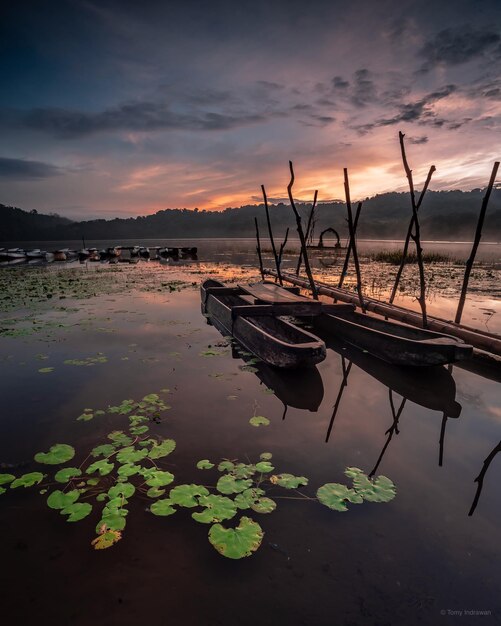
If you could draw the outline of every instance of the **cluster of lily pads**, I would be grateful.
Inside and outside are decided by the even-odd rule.
[[[105,442],[94,447],[80,465],[61,467],[50,477],[42,471],[30,472],[18,477],[8,473],[0,473],[0,495],[10,489],[39,485],[41,494],[47,494],[47,506],[60,512],[68,522],[77,522],[87,517],[96,509],[101,509],[96,526],[96,536],[91,543],[95,549],[106,549],[121,540],[129,511],[127,506],[133,496],[141,497],[149,501],[148,510],[156,516],[169,517],[181,509],[193,509],[191,517],[197,522],[209,525],[208,540],[222,556],[233,559],[249,556],[259,548],[264,534],[260,524],[248,515],[273,513],[277,505],[276,487],[295,491],[298,498],[317,501],[333,510],[346,512],[348,503],[357,504],[366,500],[370,502],[387,502],[395,497],[395,487],[391,480],[382,475],[373,481],[359,468],[347,468],[345,474],[354,481],[351,488],[339,483],[327,483],[318,489],[314,498],[298,490],[308,485],[308,478],[287,473],[277,473],[272,463],[272,454],[264,451],[255,463],[224,459],[216,464],[207,459],[198,461],[196,468],[204,473],[213,470],[217,473],[212,484],[180,484],[170,487],[175,481],[175,475],[160,464],[176,449],[175,440],[150,435],[150,426],[168,407],[159,394],[151,393],[138,401],[128,400],[104,410],[86,409],[78,419],[86,421],[107,413],[129,417],[127,430],[114,430],[108,434]],[[68,464],[75,456],[75,450],[71,445],[58,443],[45,452],[38,452],[33,459],[43,466],[60,466]]]

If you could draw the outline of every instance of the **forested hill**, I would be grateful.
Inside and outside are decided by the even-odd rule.
[[[44,215],[33,209],[26,211],[17,208],[0,205],[0,241],[11,241],[79,239],[83,236],[88,239],[108,239],[212,237],[242,237],[254,235],[254,216],[258,217],[264,235],[265,221],[263,205],[251,205],[217,211],[174,209],[161,210],[154,214],[132,218],[100,219],[76,222],[54,214]],[[469,192],[455,191],[428,192],[420,211],[422,239],[449,239],[472,240],[484,192],[478,189]],[[387,193],[364,199],[358,233],[361,238],[404,238],[411,213],[409,195],[404,193]],[[325,227],[334,227],[344,238],[347,234],[345,205],[339,202],[318,205],[315,229],[316,237]],[[493,190],[483,230],[484,239],[490,241],[501,241],[501,189]],[[280,203],[270,207],[275,234],[281,238],[288,226],[295,232],[295,221],[290,206]],[[302,215],[308,215],[310,204],[299,204]]]

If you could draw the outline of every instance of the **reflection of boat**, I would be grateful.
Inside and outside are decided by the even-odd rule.
[[[198,250],[197,247],[182,247],[180,250],[182,255],[196,255]]]
[[[422,366],[441,365],[465,359],[470,358],[474,349],[456,337],[388,321],[353,311],[345,311],[341,310],[335,314],[326,314],[312,318],[312,323],[315,329],[323,329],[336,334],[340,338],[361,349],[366,350],[374,356],[390,363],[407,366]]]
[[[266,315],[253,317],[245,311],[249,306],[249,302],[239,294],[241,290],[237,288],[230,288],[215,280],[206,280],[201,286],[202,312],[208,315],[214,326],[225,335],[231,335],[247,349],[266,363],[279,367],[290,368],[313,365],[323,360],[326,353],[325,344],[314,335],[282,319]]]
[[[355,347],[340,341],[324,332],[321,337],[325,342],[327,347],[332,349],[402,397],[428,409],[441,412],[452,418],[459,417],[462,407],[455,399],[456,393],[456,385],[453,377],[447,369],[441,366],[417,369],[398,366],[387,363]]]
[[[24,250],[19,248],[14,248],[10,249],[4,249],[0,252],[0,256],[3,260],[12,261],[20,259],[21,260],[26,258],[26,254]]]
[[[45,259],[47,254],[46,252],[39,249],[34,249],[26,252],[26,257],[29,259]]]

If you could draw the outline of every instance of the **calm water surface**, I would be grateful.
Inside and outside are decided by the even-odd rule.
[[[170,292],[165,283],[176,278],[197,282],[207,275],[230,276],[240,268],[203,262],[190,268],[157,267],[151,289],[132,282],[128,288],[83,299],[67,298],[42,307],[35,315],[41,331],[17,337],[0,337],[2,396],[0,462],[23,467],[12,471],[17,474],[38,469],[32,455],[61,441],[76,448],[75,466],[114,429],[128,428],[127,417],[108,414],[90,421],[75,421],[85,408],[102,408],[167,388],[170,407],[151,428],[152,434],[175,439],[178,446],[162,465],[176,475],[176,483],[216,484],[218,472],[196,470],[198,459],[256,459],[262,451],[272,452],[275,470],[309,477],[309,485],[301,491],[311,497],[325,482],[346,482],[344,467],[354,466],[388,476],[396,483],[397,497],[388,504],[351,505],[346,513],[334,512],[311,500],[277,499],[278,507],[271,515],[252,514],[266,533],[261,546],[253,556],[237,561],[222,558],[207,541],[208,526],[191,520],[191,509],[182,509],[172,517],[155,517],[146,510],[150,502],[147,497],[132,499],[123,540],[108,550],[94,551],[91,546],[99,511],[72,525],[46,506],[37,488],[6,491],[0,503],[2,623],[9,624],[158,624],[229,625],[488,624],[501,622],[500,519],[501,454],[490,464],[474,514],[468,517],[477,489],[474,479],[501,438],[501,396],[497,375],[486,377],[459,367],[418,372],[394,368],[328,338],[328,357],[315,369],[286,375],[259,364],[253,372],[231,347],[218,346],[219,356],[200,356],[224,339],[201,315],[197,287]],[[83,367],[63,363],[69,359],[82,359],[102,353],[108,362]],[[150,268],[144,265],[123,270],[143,282]],[[248,425],[253,414],[269,417],[270,426],[256,428]],[[438,294],[431,305],[447,314],[448,297]],[[449,611],[488,611],[489,615],[454,617]],[[391,404],[397,411],[403,402],[397,430],[386,432],[394,423]],[[5,311],[4,320],[21,313]]]

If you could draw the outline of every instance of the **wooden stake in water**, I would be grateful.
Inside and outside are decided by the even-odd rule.
[[[255,221],[256,237],[257,244],[256,249],[258,257],[260,269],[261,277],[264,282],[264,269],[263,265],[261,249],[260,242],[259,226],[258,225],[257,217],[255,217],[254,220]]]
[[[289,227],[287,227],[285,237],[283,242],[281,243],[278,256],[279,264],[281,267],[283,254],[287,243],[289,232]]]
[[[270,217],[267,197],[264,185],[261,185],[266,213],[268,229],[269,236],[273,254],[278,278],[280,285],[284,285],[283,284],[282,278],[280,270],[280,265],[278,257],[274,240],[273,234]]]
[[[309,215],[305,237],[307,243],[310,236],[314,215],[317,202],[318,190],[315,190],[314,195],[313,203]],[[296,275],[299,275],[300,270],[303,258],[302,249],[301,249],[296,269]]]
[[[312,294],[314,299],[318,301],[318,294],[311,270],[311,269],[307,252],[306,243],[301,221],[301,217],[295,205],[292,193],[292,189],[295,179],[292,161],[289,161],[289,165],[291,177],[288,187],[287,187],[289,199],[294,213],[295,214],[298,234],[300,239],[302,254],[304,260],[306,273],[309,281]]]
[[[362,290],[361,274],[357,250],[356,244],[355,233],[351,202],[348,174],[347,168],[344,168],[344,184],[347,208],[350,239],[350,243],[353,253],[354,263],[356,271],[357,283],[357,291],[359,300],[359,304],[364,314],[366,311]]]
[[[350,239],[343,266],[339,280],[338,284],[338,288],[341,288],[347,273],[352,247],[351,236]],[[355,236],[356,236],[357,227],[360,214],[362,206],[362,202],[359,202],[357,208],[353,224],[353,228]]]
[[[475,234],[474,241],[470,255],[466,263],[465,271],[461,293],[455,318],[455,323],[460,323],[464,307],[470,274],[472,269],[478,247],[481,237],[482,229],[487,208],[490,197],[497,174],[500,163],[495,161],[490,179],[482,204]]]

